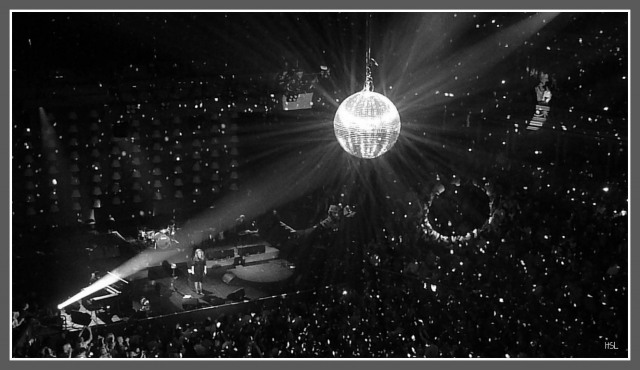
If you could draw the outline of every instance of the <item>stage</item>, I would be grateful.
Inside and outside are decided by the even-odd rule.
[[[284,293],[295,271],[295,266],[287,260],[278,258],[279,250],[262,241],[254,243],[236,246],[230,245],[217,246],[206,249],[207,263],[207,273],[203,281],[203,294],[196,294],[188,269],[192,253],[190,249],[160,250],[148,250],[140,254],[145,256],[148,266],[114,285],[100,291],[62,310],[64,329],[72,331],[81,329],[86,326],[102,325],[135,319],[154,317],[268,297]]]

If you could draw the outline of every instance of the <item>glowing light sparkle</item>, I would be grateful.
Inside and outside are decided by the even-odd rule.
[[[341,103],[334,118],[334,129],[337,140],[346,152],[360,158],[375,158],[383,154],[393,147],[400,133],[401,123],[398,111],[393,103],[386,97],[378,93],[366,89],[350,96]]]

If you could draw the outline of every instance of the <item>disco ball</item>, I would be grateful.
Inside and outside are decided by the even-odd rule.
[[[383,95],[366,89],[350,96],[342,102],[337,111],[334,120],[334,130],[338,141],[345,151],[357,157],[364,158],[375,158],[387,152],[395,143],[399,135],[401,124],[399,114],[393,103]]]

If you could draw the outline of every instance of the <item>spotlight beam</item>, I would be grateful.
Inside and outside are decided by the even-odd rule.
[[[517,50],[517,48],[556,18],[559,13],[537,13],[486,38],[480,42],[445,58],[437,63],[440,65],[449,66],[461,65],[461,67],[446,71],[438,70],[436,65],[419,68],[414,72],[414,76],[433,76],[417,84],[411,84],[413,88],[401,89],[403,91],[392,90],[398,94],[409,98],[398,103],[398,110],[402,113],[407,109],[418,104],[424,104],[424,94],[433,94],[433,90],[448,91],[456,91],[464,87],[478,75],[492,68],[509,55]],[[440,103],[433,100],[426,103],[426,108]],[[499,40],[503,42],[502,46],[498,45]]]
[[[250,219],[299,197],[321,186],[339,175],[334,165],[339,152],[329,150],[334,143],[321,143],[301,156],[293,155],[269,167],[257,174],[249,181],[242,184],[242,188],[251,193],[251,197],[247,197],[245,193],[239,193],[231,194],[217,202],[212,210],[206,212],[193,219],[189,220],[183,228],[183,232],[195,234],[199,230],[203,230],[215,225],[216,231],[225,231],[234,226],[235,220],[241,213]],[[195,240],[196,244],[202,240]]]
[[[116,277],[121,281],[128,284],[129,283],[128,281],[123,279],[116,275],[111,272],[108,272],[106,273]]]
[[[339,174],[335,167],[337,152],[330,150],[325,143],[313,149],[302,158],[298,156],[289,157],[283,161],[267,168],[261,175],[257,175],[252,183],[244,184],[249,189],[256,195],[250,198],[238,194],[234,194],[224,198],[217,204],[215,209],[188,221],[182,232],[188,234],[200,235],[200,241],[196,237],[195,243],[199,244],[204,236],[196,232],[217,224],[220,232],[234,227],[235,219],[239,214],[243,214],[249,218],[254,218],[262,213],[299,197],[314,188],[321,186],[328,181],[335,179]],[[156,250],[144,251],[110,272],[93,284],[85,288],[70,298],[58,305],[59,310],[94,293],[151,266],[155,266],[185,250],[175,248],[160,251]]]
[[[83,289],[75,295],[63,302],[56,307],[59,309],[63,309],[67,306],[72,303],[80,300],[88,296],[97,292],[102,289],[107,287],[118,281],[119,279],[117,276],[110,274],[104,276],[93,284]]]
[[[182,250],[176,249],[163,251],[144,251],[126,262],[122,265],[107,274],[93,284],[83,289],[75,295],[58,305],[58,309],[62,309],[72,303],[80,300],[110,286],[118,281],[122,281],[126,278],[150,266],[154,266],[166,259],[179,253]]]

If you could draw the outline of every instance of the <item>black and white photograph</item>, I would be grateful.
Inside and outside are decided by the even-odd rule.
[[[630,85],[630,10],[292,10],[66,10],[12,10],[10,14],[10,254],[11,360],[103,360],[330,359],[459,360],[630,359],[629,167]]]

